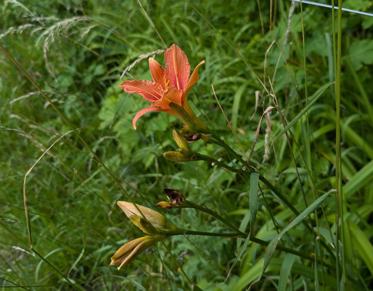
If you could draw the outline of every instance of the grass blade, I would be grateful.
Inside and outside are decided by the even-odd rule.
[[[276,134],[273,140],[274,141],[279,137],[281,136],[291,128],[295,125],[295,124],[313,105],[322,95],[332,84],[333,83],[327,83],[318,89],[309,99],[310,100],[308,104],[288,123],[286,127],[281,130],[278,134]]]
[[[234,96],[234,99],[232,109],[232,126],[233,130],[235,130],[237,129],[238,117],[241,99],[246,88],[246,84],[243,84],[236,92]]]
[[[263,273],[264,263],[264,259],[261,259],[257,261],[255,265],[250,268],[246,273],[241,275],[240,279],[238,281],[230,290],[241,290],[245,288],[248,285],[260,278],[262,271]]]
[[[251,215],[250,222],[250,234],[253,235],[254,228],[257,210],[258,210],[258,196],[259,178],[259,174],[257,173],[251,173],[250,178],[249,200],[250,214]]]
[[[268,265],[277,246],[279,242],[286,233],[298,224],[302,222],[305,218],[323,203],[329,196],[333,190],[330,191],[324,194],[317,199],[304,210],[293,220],[278,234],[275,236],[269,244],[266,250],[265,258],[265,268],[263,269],[263,273]]]
[[[359,171],[345,184],[343,188],[343,192],[345,193],[345,197],[347,198],[358,191],[363,187],[370,183],[373,179],[373,160],[372,160]]]
[[[354,245],[356,245],[356,249],[359,255],[363,261],[364,261],[368,268],[371,274],[373,275],[373,247],[369,240],[369,239],[365,234],[358,226],[351,222],[348,223],[348,224],[352,239],[354,241]]]
[[[282,263],[280,275],[280,278],[278,287],[278,291],[286,291],[286,287],[289,280],[289,275],[290,277],[292,267],[294,262],[296,258],[296,256],[291,254],[287,254],[285,257],[285,258]]]

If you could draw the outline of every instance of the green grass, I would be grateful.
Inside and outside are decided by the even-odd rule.
[[[344,13],[333,29],[331,10],[303,5],[291,7],[290,1],[144,1],[51,1],[49,6],[30,0],[25,2],[5,1],[0,7],[0,287],[7,290],[20,286],[26,289],[169,290],[197,289],[208,290],[240,290],[252,286],[252,290],[336,290],[340,284],[336,260],[336,238],[344,233],[339,251],[344,253],[344,290],[364,290],[373,285],[372,231],[373,199],[372,181],[373,133],[371,96],[373,92],[372,18]],[[167,47],[175,42],[187,53],[192,68],[203,58],[206,62],[200,71],[200,80],[190,94],[193,110],[239,154],[250,158],[249,164],[256,168],[256,173],[244,177],[203,161],[178,164],[165,160],[161,153],[177,149],[172,137],[172,128],[181,128],[177,119],[163,113],[147,115],[138,121],[138,131],[132,129],[131,120],[137,110],[146,104],[139,96],[129,95],[119,89],[121,72],[136,62],[123,79],[150,79],[145,54]],[[214,210],[240,230],[267,242],[268,248],[244,238],[232,239],[203,236],[175,236],[146,251],[119,272],[109,265],[111,256],[119,246],[141,234],[127,219],[115,204],[117,200],[131,201],[156,209],[156,202],[165,199],[163,188],[178,188],[188,200]],[[229,232],[227,226],[215,217],[193,209],[158,210],[178,226],[187,229],[212,232]],[[233,168],[241,163],[218,145],[200,140],[190,145],[194,151],[220,159]],[[371,12],[373,1],[346,1],[343,6]],[[344,210],[341,226],[337,227],[336,209]],[[337,54],[337,31],[341,29],[341,55]],[[280,250],[284,248],[310,256],[312,260]],[[337,187],[343,195],[338,201],[332,198]],[[269,106],[273,107],[270,115],[261,115]],[[163,62],[162,53],[155,57]],[[340,144],[336,134],[340,131]],[[334,101],[340,95],[340,103]]]

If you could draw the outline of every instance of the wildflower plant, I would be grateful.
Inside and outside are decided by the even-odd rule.
[[[372,207],[373,203],[373,85],[373,20],[373,0],[349,1],[96,1],[62,0],[42,5],[36,0],[3,0],[0,6],[0,108],[0,165],[0,285],[2,289],[113,290],[339,290],[371,290],[373,285]]]
[[[260,181],[286,206],[291,210],[296,217],[294,225],[301,223],[311,232],[317,234],[310,221],[306,219],[307,215],[319,207],[330,196],[329,192],[317,199],[303,212],[299,212],[275,186],[257,170],[258,166],[255,162],[250,160],[251,153],[242,155],[225,142],[216,129],[206,125],[192,110],[187,97],[190,90],[198,81],[198,70],[204,61],[200,62],[191,74],[188,58],[182,49],[173,43],[164,53],[165,63],[164,69],[153,57],[148,59],[152,80],[125,80],[120,87],[127,93],[140,95],[152,105],[137,112],[132,121],[132,126],[136,129],[138,119],[148,112],[164,112],[178,117],[182,124],[182,129],[172,129],[172,137],[175,143],[174,150],[162,153],[164,157],[171,162],[181,163],[199,161],[205,161],[232,173],[241,179],[249,179],[254,183]],[[124,212],[131,222],[144,232],[145,236],[128,242],[118,249],[112,257],[111,264],[120,267],[126,265],[138,254],[148,248],[155,245],[157,241],[165,240],[172,236],[179,235],[189,235],[210,236],[235,239],[239,238],[246,239],[246,241],[266,247],[266,255],[262,269],[263,274],[270,263],[273,253],[277,250],[289,253],[310,261],[315,260],[321,264],[325,264],[324,258],[316,258],[310,253],[302,253],[281,244],[282,233],[270,241],[257,238],[253,227],[246,230],[232,223],[225,215],[207,207],[190,201],[182,191],[168,188],[164,190],[168,199],[156,203],[159,208],[166,210],[173,208],[191,208],[211,216],[225,226],[226,231],[220,232],[208,232],[195,229],[187,229],[170,224],[164,215],[146,207],[129,202],[119,201],[118,205]],[[220,147],[226,154],[223,158],[218,158],[193,150],[193,143],[200,139],[205,146],[212,145]],[[266,134],[266,145],[268,142],[271,124],[270,114],[274,107],[268,107],[264,112],[260,121],[265,118],[267,127]],[[320,246],[335,259],[331,247],[324,238],[320,238]],[[269,158],[268,144],[265,152],[265,159]],[[250,201],[254,204],[254,199],[255,192]],[[255,135],[259,135],[259,124]],[[255,220],[255,213],[252,213],[251,218]]]

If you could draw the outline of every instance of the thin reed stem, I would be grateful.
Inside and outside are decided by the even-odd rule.
[[[223,217],[213,210],[210,209],[204,206],[199,205],[190,201],[186,200],[182,205],[180,208],[193,208],[210,215],[217,219],[230,228],[235,231],[242,234],[246,234],[245,233],[240,231],[237,227],[230,223],[227,219]]]
[[[341,114],[340,110],[341,102],[341,45],[342,33],[341,29],[342,9],[342,0],[338,0],[337,24],[334,23],[334,14],[333,17],[333,33],[335,62],[335,98],[336,120],[335,128],[336,132],[335,146],[336,150],[336,171],[335,175],[336,181],[336,197],[335,195],[336,203],[336,248],[337,258],[341,257],[341,263],[338,258],[337,262],[337,290],[344,290],[346,275],[345,258],[344,245],[345,247],[344,238],[344,228],[343,224],[344,222],[343,215],[344,201],[342,189],[341,146]],[[337,39],[335,39],[335,29],[337,29]],[[341,264],[341,270],[339,269]],[[334,7],[334,0],[333,5]]]

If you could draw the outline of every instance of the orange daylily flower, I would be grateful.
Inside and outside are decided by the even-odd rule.
[[[165,68],[162,68],[160,64],[153,58],[149,58],[149,65],[152,81],[146,80],[129,80],[125,81],[121,84],[121,88],[126,92],[131,94],[134,93],[138,94],[151,103],[151,106],[138,111],[132,121],[132,124],[135,130],[137,121],[142,115],[148,112],[157,111],[161,111],[169,113],[169,114],[178,115],[176,111],[170,107],[170,102],[182,107],[193,119],[194,115],[189,106],[187,100],[187,94],[199,79],[198,71],[199,67],[205,62],[201,61],[195,68],[191,75],[190,72],[190,65],[187,57],[183,50],[174,44],[166,50],[164,54],[165,62]]]

